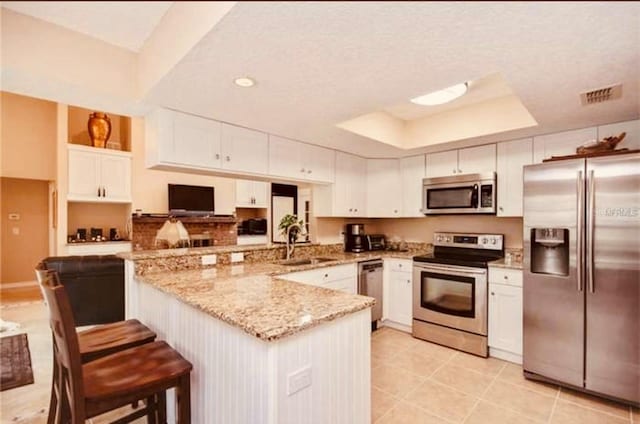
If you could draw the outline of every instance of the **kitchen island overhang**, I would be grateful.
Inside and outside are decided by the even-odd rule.
[[[193,422],[212,423],[369,423],[371,414],[370,387],[370,331],[371,309],[375,299],[293,282],[269,274],[268,267],[257,264],[235,267],[227,265],[214,268],[136,275],[134,261],[126,259],[126,315],[140,319],[194,364],[191,380]],[[173,402],[167,402],[169,416],[173,415]]]

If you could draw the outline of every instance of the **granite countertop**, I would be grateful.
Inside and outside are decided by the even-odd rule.
[[[500,259],[489,263],[489,266],[493,267],[523,270],[523,249],[507,249],[505,253],[505,258]]]
[[[382,251],[378,252],[329,254],[321,257],[331,257],[334,261],[298,266],[284,266],[281,261],[219,265],[214,268],[150,273],[135,277],[139,281],[149,284],[210,315],[265,341],[274,341],[320,324],[373,306],[376,300],[367,296],[354,295],[334,290],[288,281],[282,277],[283,274],[375,259],[386,258],[411,259],[417,252]]]

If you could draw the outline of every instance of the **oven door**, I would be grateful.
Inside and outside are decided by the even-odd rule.
[[[413,318],[419,320],[441,325],[481,335],[487,335],[487,269],[436,264],[414,263],[413,274]]]

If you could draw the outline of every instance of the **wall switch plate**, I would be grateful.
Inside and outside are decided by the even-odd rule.
[[[201,257],[202,265],[215,265],[217,262],[217,255],[213,254],[209,255],[204,255]]]
[[[290,396],[303,389],[312,385],[311,366],[307,366],[290,374],[287,377],[287,395]]]
[[[231,253],[231,257],[230,259],[231,263],[242,262],[244,261],[244,253],[242,252],[233,252],[235,253]]]

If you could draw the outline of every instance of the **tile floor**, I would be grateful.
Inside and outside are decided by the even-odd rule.
[[[409,334],[383,327],[372,335],[372,422],[376,424],[460,423],[479,424],[557,423],[572,424],[640,423],[640,412],[629,407],[553,386],[524,380],[520,366],[492,358],[484,359],[412,338]],[[45,422],[51,375],[51,344],[45,307],[42,302],[3,303],[0,312],[1,319],[22,323],[19,332],[28,332],[35,383],[0,393],[0,423],[36,424]],[[91,424],[103,424],[121,415],[124,411],[115,411],[92,420]],[[134,423],[145,423],[144,418]]]

